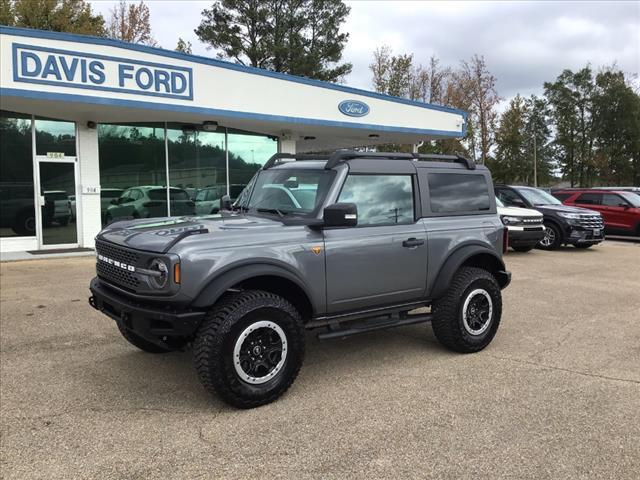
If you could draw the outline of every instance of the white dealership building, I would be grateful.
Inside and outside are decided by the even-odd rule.
[[[273,152],[309,152],[390,143],[414,144],[435,139],[463,137],[466,114],[459,110],[417,102],[334,84],[249,67],[218,60],[102,38],[1,26],[0,31],[0,155],[0,252],[93,247],[94,238],[104,223],[123,211],[134,217],[142,210],[148,217],[181,214],[176,205],[191,205],[202,214],[225,192],[234,196]]]

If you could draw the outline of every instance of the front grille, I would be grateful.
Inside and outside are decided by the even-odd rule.
[[[522,218],[520,224],[517,226],[528,227],[542,227],[543,225],[543,217],[535,217],[531,218]]]
[[[141,284],[135,273],[121,267],[97,259],[97,272],[98,276],[119,286],[134,290]],[[96,243],[96,253],[120,263],[132,266],[137,266],[139,259],[138,253],[122,247],[98,240]]]
[[[586,229],[603,229],[604,225],[603,220],[601,215],[596,215],[586,214],[580,216],[580,226]]]

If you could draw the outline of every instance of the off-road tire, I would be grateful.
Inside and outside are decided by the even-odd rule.
[[[574,247],[580,249],[587,249],[593,246],[593,244],[589,243],[585,243],[581,244],[574,244]]]
[[[554,223],[550,222],[543,222],[546,229],[552,229],[553,241],[548,245],[543,245],[542,243],[544,239],[537,243],[537,248],[545,250],[554,250],[559,249],[563,242],[563,237],[562,233],[558,227]]]
[[[230,405],[240,408],[253,408],[272,402],[285,393],[295,380],[303,362],[305,344],[304,327],[299,313],[292,304],[283,298],[272,293],[258,290],[247,290],[227,294],[210,310],[200,326],[195,339],[193,349],[195,367],[202,383],[206,390],[217,395]],[[255,323],[264,320],[277,324],[285,334],[287,343],[287,351],[283,366],[274,377],[262,384],[252,384],[245,381],[239,376],[234,365],[234,347],[243,330]]]
[[[513,250],[517,252],[527,252],[531,251],[534,247],[535,246],[512,246]]]
[[[432,306],[433,318],[431,323],[434,334],[441,344],[447,348],[460,353],[471,353],[479,351],[486,347],[492,340],[498,329],[501,317],[502,302],[500,288],[494,276],[484,269],[464,266],[460,268],[456,273],[445,295],[434,302]],[[478,335],[472,335],[465,328],[463,321],[463,308],[466,300],[476,289],[481,289],[490,295],[492,306],[492,313],[486,330]]]
[[[146,340],[143,338],[137,335],[123,326],[118,322],[116,322],[119,330],[123,337],[131,344],[137,348],[145,352],[150,353],[158,354],[159,353],[167,353],[171,351],[171,349],[162,347]]]

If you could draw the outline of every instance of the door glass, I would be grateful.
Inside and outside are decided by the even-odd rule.
[[[62,163],[40,162],[39,165],[41,194],[44,198],[44,205],[41,201],[42,245],[51,245],[77,243],[77,232],[75,219],[72,214],[72,201],[70,197],[75,197],[74,163]]]
[[[358,211],[358,226],[394,224],[408,224],[414,222],[414,212],[412,182],[412,177],[408,175],[348,175],[339,198],[339,202],[356,203]]]
[[[603,194],[602,203],[602,205],[612,207],[622,207],[625,205],[625,201],[619,196],[614,194]]]

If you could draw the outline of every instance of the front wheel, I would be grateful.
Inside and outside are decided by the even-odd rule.
[[[258,290],[248,290],[229,294],[213,307],[198,330],[194,344],[194,363],[202,384],[209,392],[218,394],[224,401],[237,408],[252,408],[272,402],[286,392],[296,378],[301,367],[304,355],[304,327],[299,314],[292,304],[278,295]]]
[[[432,327],[436,337],[442,345],[451,350],[462,353],[472,353],[482,350],[490,343],[497,332],[501,317],[502,302],[500,288],[495,278],[486,270],[474,267],[461,267],[455,275],[451,284],[445,295],[433,303],[432,309],[433,313]]]
[[[557,249],[561,246],[562,242],[562,234],[559,228],[555,224],[548,222],[544,222],[545,230],[545,235],[538,243],[537,247],[546,250],[553,250]]]

